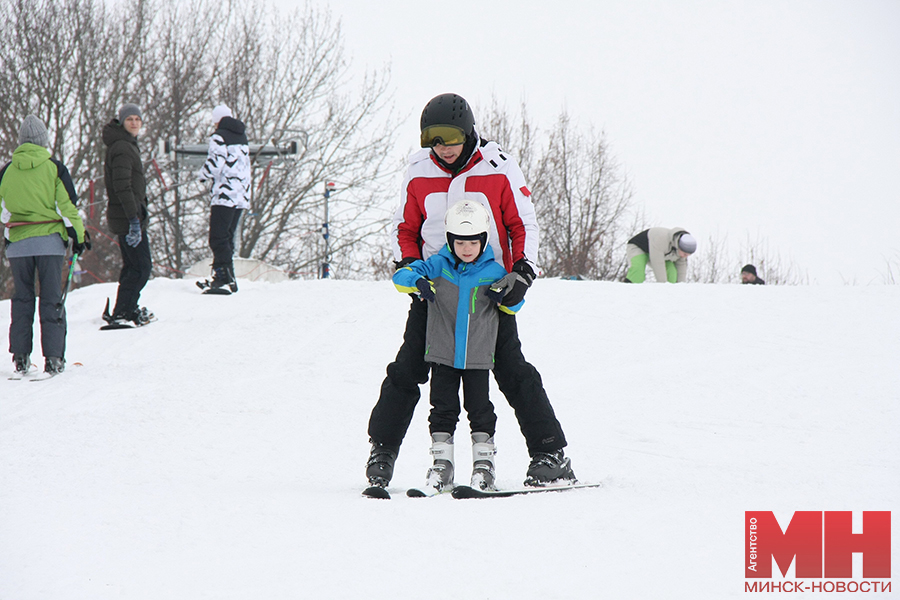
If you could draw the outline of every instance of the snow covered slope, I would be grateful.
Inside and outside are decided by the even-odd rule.
[[[786,287],[662,285],[539,280],[527,298],[518,324],[526,357],[538,367],[569,440],[567,452],[580,479],[605,483],[600,489],[493,500],[407,499],[402,491],[422,483],[428,464],[427,401],[421,401],[398,461],[390,502],[361,498],[368,447],[366,425],[387,365],[400,345],[408,301],[387,282],[318,281],[244,284],[234,297],[201,296],[191,281],[152,280],[141,299],[160,321],[138,330],[100,332],[100,315],[113,283],[78,290],[69,295],[68,371],[42,384],[0,380],[0,599],[11,600],[390,598],[743,598],[744,510],[772,510],[781,519],[798,510],[900,510],[900,287]],[[529,461],[512,412],[493,387],[498,414],[498,478],[504,488],[520,485]],[[457,443],[458,481],[468,481],[469,448]],[[0,331],[9,330],[9,301],[0,302]]]

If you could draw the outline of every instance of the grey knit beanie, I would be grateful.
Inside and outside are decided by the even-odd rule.
[[[691,254],[695,252],[697,248],[697,242],[695,238],[689,233],[686,232],[680,236],[678,240],[678,245],[679,249],[688,254]]]
[[[118,121],[123,124],[125,120],[128,116],[134,115],[142,119],[142,114],[140,108],[134,104],[129,103],[123,105],[118,112]]]
[[[19,144],[30,143],[47,148],[49,145],[49,138],[47,130],[44,124],[35,115],[26,116],[21,125],[18,138]]]

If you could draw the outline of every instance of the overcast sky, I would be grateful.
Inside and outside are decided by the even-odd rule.
[[[341,22],[346,50],[358,71],[390,64],[398,109],[409,115],[394,153],[404,155],[417,144],[419,112],[431,96],[455,91],[477,106],[488,106],[493,95],[513,111],[524,98],[536,125],[550,127],[564,108],[576,121],[604,130],[612,150],[634,185],[635,201],[654,225],[687,227],[702,243],[710,236],[737,246],[748,238],[766,242],[770,251],[808,274],[811,283],[883,283],[891,260],[900,272],[900,0],[685,0],[473,1],[329,0],[326,5]]]

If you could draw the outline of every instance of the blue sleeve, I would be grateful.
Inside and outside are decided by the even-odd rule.
[[[417,260],[397,270],[392,278],[393,282],[399,291],[403,293],[417,293],[418,289],[415,283],[422,277],[432,280],[440,275],[442,268],[442,262],[437,254],[426,260]]]

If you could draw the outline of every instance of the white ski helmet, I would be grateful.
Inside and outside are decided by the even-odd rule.
[[[482,241],[481,253],[483,253],[488,244],[491,219],[489,211],[480,203],[472,200],[463,200],[450,207],[445,215],[445,230],[450,252],[454,252],[454,239],[469,240],[478,240]]]

